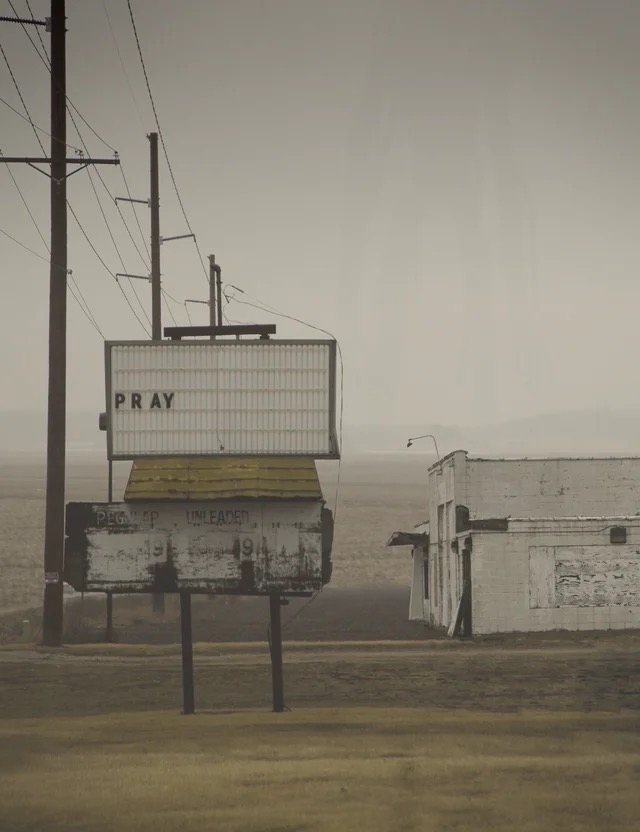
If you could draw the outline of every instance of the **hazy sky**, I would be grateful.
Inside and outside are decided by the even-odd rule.
[[[322,0],[132,0],[162,130],[183,201],[203,254],[216,253],[226,281],[282,311],[335,333],[345,354],[346,420],[352,423],[475,423],[584,407],[640,408],[637,379],[640,230],[638,159],[640,116],[640,4],[635,0]],[[148,132],[155,129],[125,0],[68,0],[68,96],[99,135],[119,151],[133,196],[148,197]],[[0,234],[3,275],[1,409],[46,408],[48,265]],[[69,264],[106,339],[144,338],[144,332],[70,216]],[[100,411],[104,406],[103,341],[69,297],[69,408]],[[36,125],[49,127],[49,75],[19,25],[0,23],[1,42]],[[207,298],[206,278],[191,240],[162,245],[163,284],[178,322],[185,323],[184,298]],[[85,171],[69,180],[69,199],[99,253],[113,272],[123,271]],[[45,249],[5,168],[1,170],[0,228],[46,257]],[[6,156],[40,153],[30,126],[0,102],[0,148]],[[48,182],[29,167],[11,166],[31,209],[48,239]],[[94,181],[128,272],[147,273],[114,206],[94,173]],[[165,164],[161,170],[161,233],[166,236],[187,232]],[[225,309],[230,320],[277,321],[282,337],[317,337],[312,331],[232,302]],[[18,110],[22,105],[0,56],[0,95]],[[126,195],[120,170],[106,166],[99,171],[113,195]],[[80,121],[82,135],[96,157],[112,153]],[[143,245],[130,206],[121,206],[139,246]],[[150,285],[135,281],[140,300],[150,309]],[[190,306],[193,322],[206,323],[206,306]],[[48,2],[30,0],[36,17],[48,15]],[[148,235],[148,209],[141,205],[138,218]],[[1,14],[12,14],[8,1],[0,0]],[[25,0],[13,0],[18,12],[26,14]],[[79,145],[71,123],[67,140]]]

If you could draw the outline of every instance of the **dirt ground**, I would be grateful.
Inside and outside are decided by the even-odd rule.
[[[22,720],[0,720],[0,769],[2,776],[0,827],[4,832],[204,832],[411,832],[624,832],[636,828],[640,801],[638,782],[640,741],[636,716],[628,713],[576,715],[565,713],[484,714],[390,707],[295,710],[291,713],[217,712],[185,717],[165,710],[79,718],[68,716]]]
[[[422,707],[502,712],[532,709],[581,712],[630,710],[640,712],[640,633],[579,634],[476,638],[470,641],[438,639],[416,642],[285,643],[285,697],[290,708],[362,706],[385,707]],[[178,646],[80,645],[54,650],[17,645],[0,649],[0,676],[3,716],[12,717],[105,714],[119,711],[181,709],[181,656]],[[194,653],[197,709],[270,708],[271,680],[267,643],[247,644],[198,644]]]

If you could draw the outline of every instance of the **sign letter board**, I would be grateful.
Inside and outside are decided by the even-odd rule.
[[[328,340],[303,341],[246,340],[242,341],[218,341],[106,342],[106,397],[108,453],[110,459],[183,456],[302,456],[316,458],[339,458],[339,451],[336,434],[336,342]]]

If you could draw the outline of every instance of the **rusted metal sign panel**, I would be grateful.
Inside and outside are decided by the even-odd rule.
[[[155,501],[107,504],[68,503],[66,516],[65,580],[78,591],[150,592],[165,593],[183,590],[241,594],[308,594],[318,590],[329,580],[331,568],[332,515],[320,501],[269,501],[169,502]]]
[[[317,458],[338,458],[339,452],[336,431],[336,342],[328,340],[303,341],[246,340],[242,341],[106,342],[106,363],[107,447],[109,459],[132,459],[148,457],[221,456],[293,456]]]

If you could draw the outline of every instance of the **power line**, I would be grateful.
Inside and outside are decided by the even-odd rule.
[[[36,131],[36,126],[31,118],[30,113],[20,89],[5,52],[0,44],[0,49],[12,79],[17,92],[26,114],[26,119],[31,125],[42,150],[43,154],[47,154]],[[116,250],[124,271],[127,271],[110,227],[90,173],[89,171],[89,180],[108,231],[110,237]],[[67,204],[79,227],[93,251],[107,271],[115,278],[115,277],[104,261],[100,256],[85,230],[68,200]],[[84,149],[88,156],[90,156],[86,143],[85,143],[71,111],[69,114]],[[146,328],[131,305],[128,297],[120,284],[116,279],[119,288],[126,300],[136,318],[141,324],[146,332]],[[132,283],[129,281],[133,292],[148,321],[148,316]],[[101,182],[109,194],[111,195],[107,186],[99,172],[97,172]],[[124,223],[133,241],[133,238],[124,218],[121,214]],[[32,40],[33,45],[39,55],[39,50]],[[74,146],[66,144],[69,148]],[[26,201],[22,198],[26,206]],[[82,150],[78,149],[81,154]],[[39,228],[37,233],[40,233]],[[45,247],[47,247],[45,241]],[[15,14],[15,9],[13,9]]]
[[[168,300],[171,296],[163,289],[161,288],[162,295],[165,303],[165,306],[174,324],[174,325],[178,326],[178,324],[172,309],[169,304]]]
[[[122,55],[120,51],[118,43],[107,8],[106,3],[102,0],[102,4],[108,23],[114,43],[127,85],[131,94],[132,99],[136,108],[141,125],[144,129],[144,124],[141,111],[127,72]]]
[[[0,229],[0,233],[1,233],[8,238],[28,252],[42,260],[48,263],[49,259],[38,253],[1,228]]]
[[[20,24],[25,34],[34,48],[40,59],[49,70],[51,65],[48,61],[48,57],[44,58],[43,57],[25,24],[20,18],[19,20]],[[18,19],[20,17],[12,1],[8,0],[10,7]],[[36,30],[46,56],[47,54],[45,46],[37,26],[36,25]],[[33,21],[35,18],[28,3],[27,4]]]
[[[136,204],[132,201],[131,203],[135,219],[149,260],[145,262],[150,271],[150,265],[147,265],[151,257],[149,246],[147,242],[140,223],[136,209]],[[131,200],[131,193],[128,182],[125,175],[123,166],[121,161],[120,169],[129,200]]]
[[[199,247],[196,236],[192,228],[187,215],[177,184],[169,158],[165,142],[161,128],[154,100],[138,34],[131,2],[131,0],[127,0],[130,17],[135,38],[138,52],[155,121],[168,169],[179,204],[188,229],[193,238],[194,242],[206,280],[209,281],[209,275],[204,262],[204,258]]]
[[[52,137],[50,133],[37,125],[32,121],[21,113],[4,99],[5,98],[0,97],[0,102],[4,104],[21,118],[31,124],[34,129],[45,135],[55,141],[60,141],[59,139]],[[83,153],[80,149],[66,142],[65,146],[79,153]]]
[[[40,42],[43,51],[48,61],[48,55],[47,50],[40,32],[40,28],[36,25],[36,33]],[[31,8],[29,0],[26,0],[26,4],[30,15],[33,20],[36,19]],[[29,34],[28,33],[25,28],[25,33]],[[50,60],[49,63],[50,66]]]
[[[71,205],[67,202],[68,207],[80,230],[93,252],[109,275],[114,279],[119,289],[131,311],[147,335],[151,336],[145,325],[138,315],[135,309],[131,303],[122,286],[115,275],[105,262],[95,247],[84,228]]]
[[[78,284],[74,277],[70,274],[69,276],[73,283],[77,291],[84,301],[86,310],[70,285],[68,288],[72,295],[80,307],[82,311],[98,332],[104,339],[104,335],[101,330],[95,318],[91,312],[87,302],[82,293]],[[49,263],[49,259],[38,253],[4,230],[0,227],[0,232],[15,243],[28,252],[44,262]]]
[[[4,60],[15,88],[19,97],[28,120],[32,128],[37,141],[44,155],[47,156],[44,146],[31,117],[17,81],[2,44],[0,42],[0,51]]]
[[[73,282],[73,286],[69,283],[67,284],[67,288],[85,316],[104,341],[105,337],[97,322],[90,311],[88,306],[85,308],[76,294],[77,290],[86,305],[84,297],[80,291],[79,286],[71,274],[70,278]]]
[[[47,50],[38,27],[36,27],[36,32],[42,48],[42,54],[25,25],[21,24],[24,31],[34,49],[49,72],[51,72],[51,65]],[[114,153],[118,153],[92,126],[83,116],[67,95],[66,98],[67,110],[70,106],[86,126],[96,137],[103,144]],[[30,15],[34,19],[33,13],[30,6],[29,0],[26,0]],[[12,2],[9,0],[12,9],[17,16],[17,13]]]
[[[97,191],[90,171],[88,171],[88,178],[109,235],[121,264],[124,273],[128,271],[115,239]],[[98,177],[104,188],[114,201],[118,209],[118,211],[132,241],[136,245],[131,232],[114,198],[99,171],[96,171]],[[149,317],[130,278],[129,283],[135,297],[146,319],[150,323]],[[88,155],[88,150],[83,138],[72,114],[70,113],[71,120],[82,144]]]
[[[14,184],[29,216],[41,239],[46,249],[49,251],[49,247],[33,215],[13,173],[9,165],[6,165],[6,169]]]

